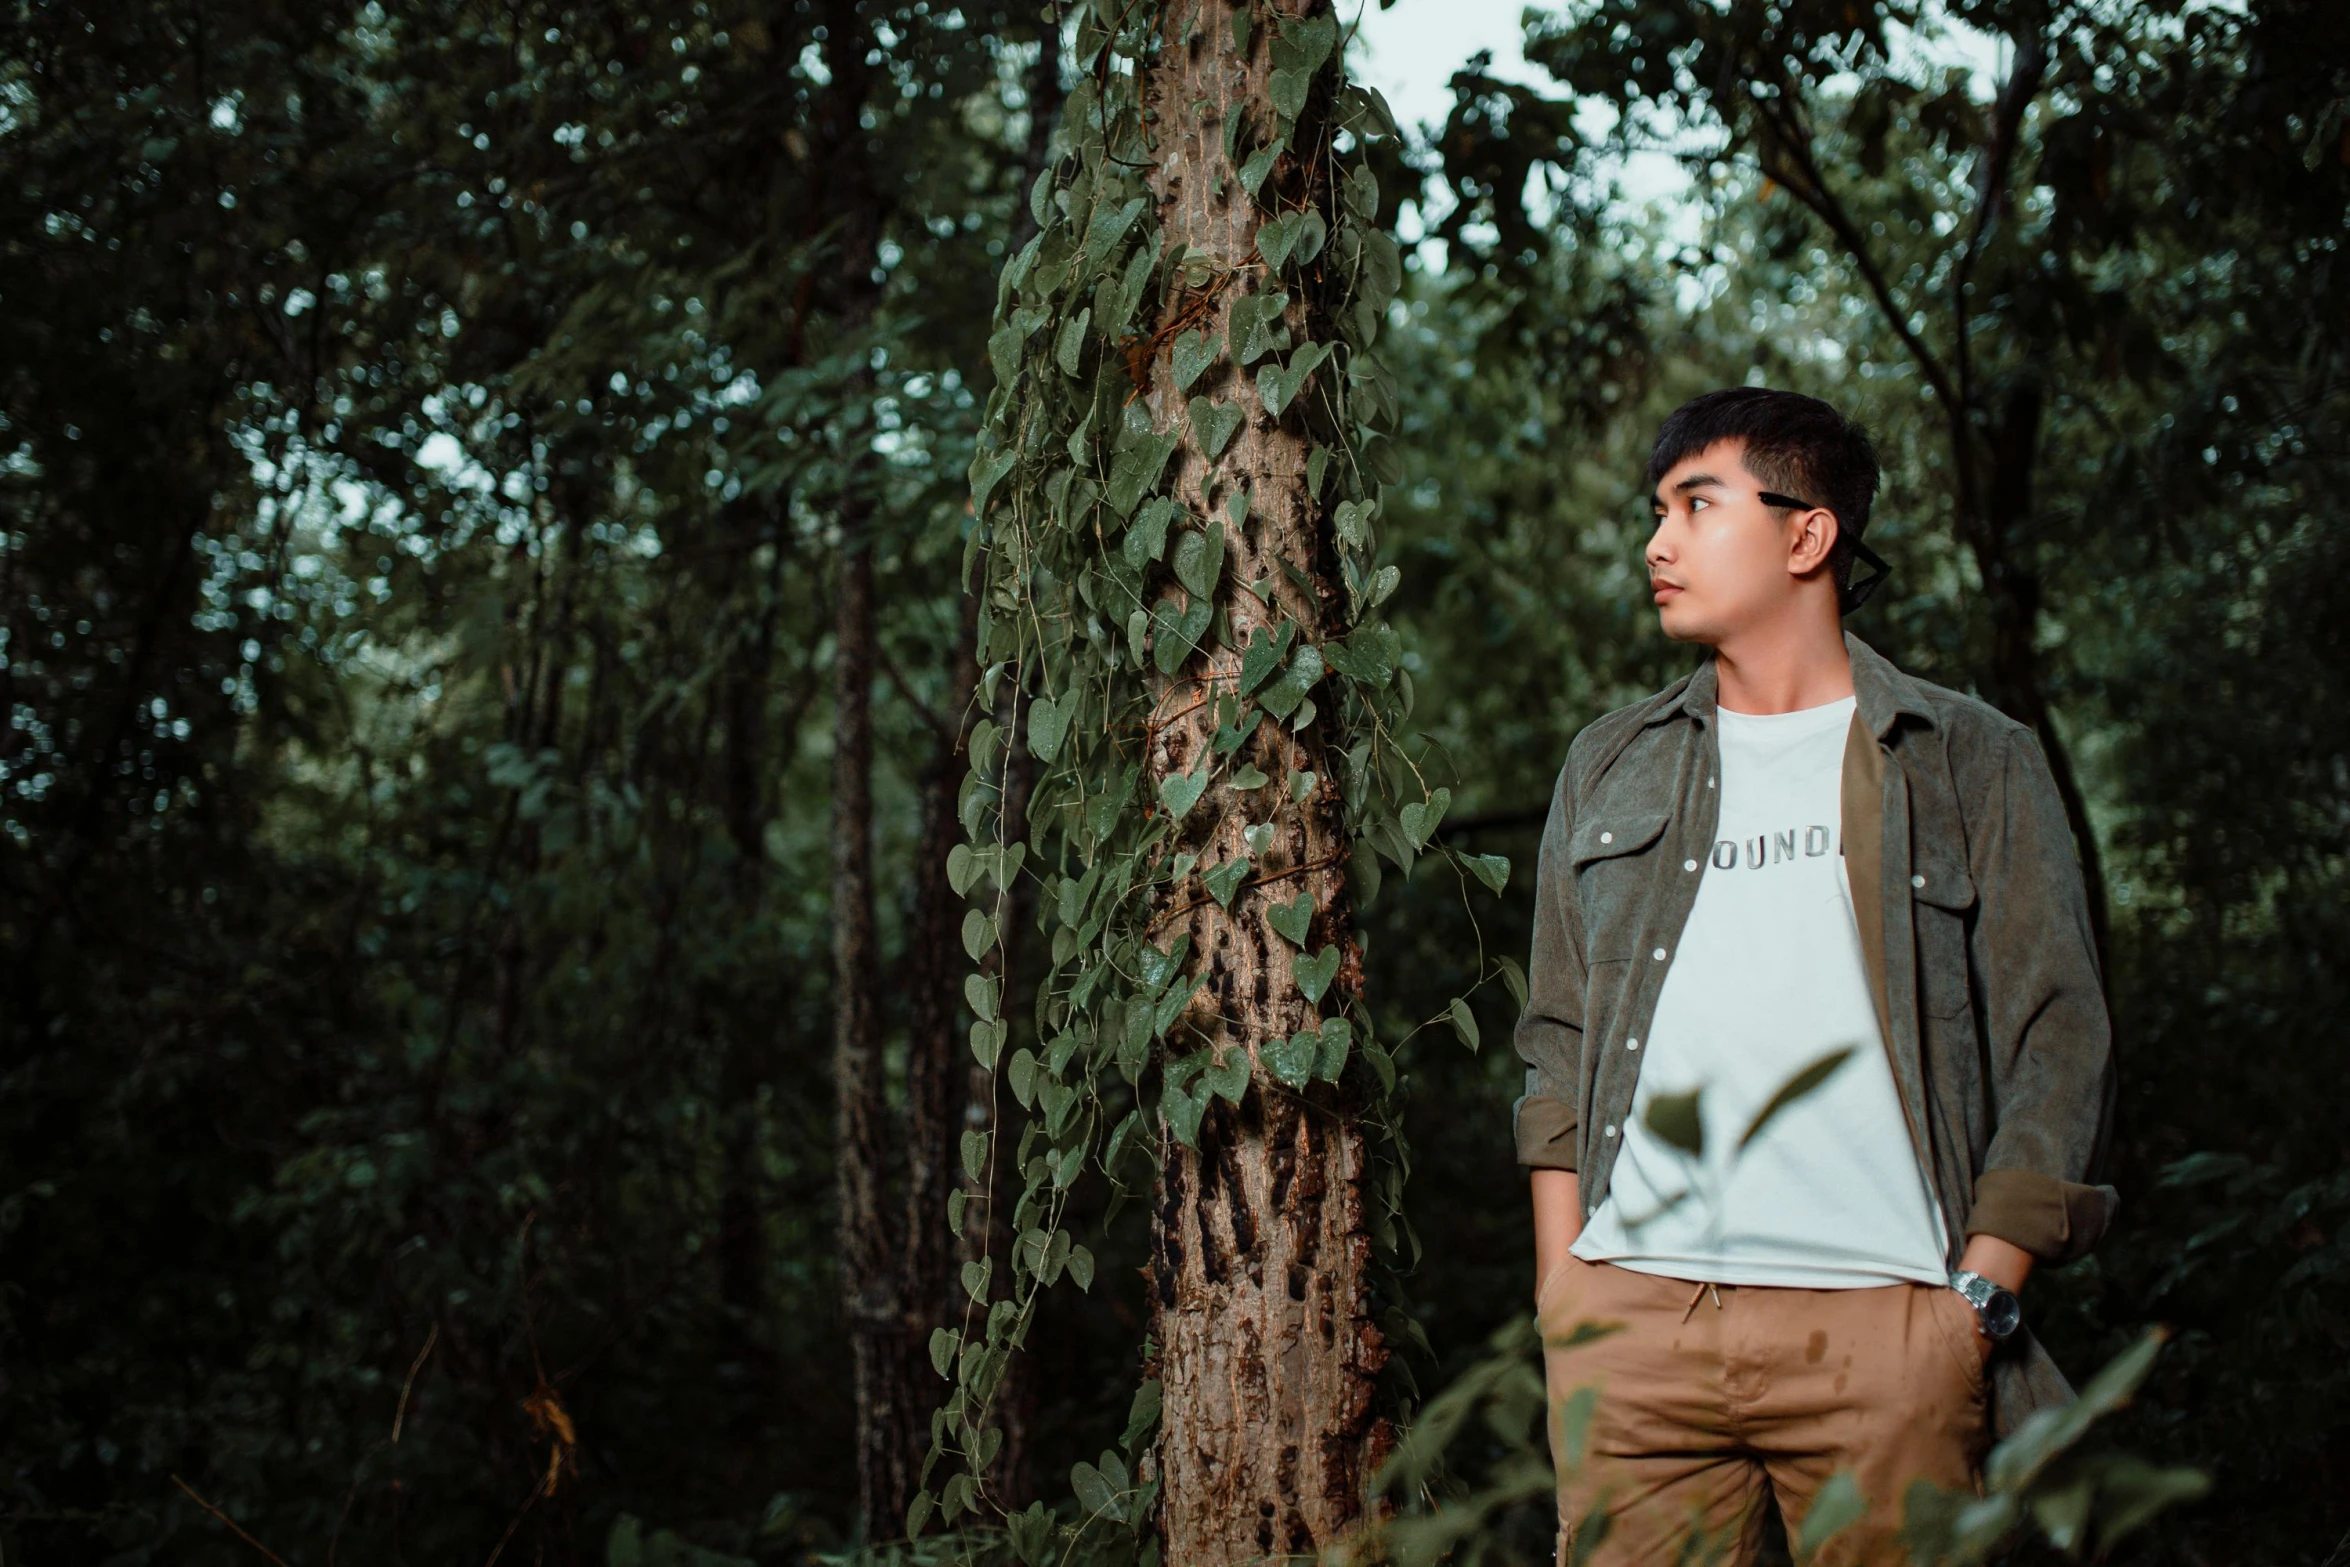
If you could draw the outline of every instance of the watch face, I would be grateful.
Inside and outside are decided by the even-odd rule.
[[[1995,1339],[2006,1339],[2020,1324],[2020,1302],[2014,1294],[2003,1288],[1995,1288],[1979,1310],[1986,1334]]]

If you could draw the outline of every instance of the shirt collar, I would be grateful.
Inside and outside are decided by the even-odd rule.
[[[1906,715],[1931,726],[1935,715],[1914,680],[1848,630],[1844,638],[1852,669],[1858,715],[1870,731],[1881,739],[1890,733],[1897,719]],[[1668,688],[1646,722],[1653,725],[1683,712],[1701,725],[1713,723],[1718,701],[1716,663],[1709,653],[1677,690]]]

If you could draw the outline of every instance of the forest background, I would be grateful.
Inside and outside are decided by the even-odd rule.
[[[976,672],[963,571],[998,274],[1043,217],[1030,200],[1082,71],[1060,30],[1035,9],[826,0],[278,6],[18,6],[0,34],[0,1390],[0,1549],[23,1561],[253,1561],[223,1516],[288,1560],[796,1561],[859,1537],[874,1481],[847,1365],[858,1303],[935,1265],[960,1132],[1022,1111],[968,1063],[963,900],[947,882]],[[2212,1474],[2212,1494],[2130,1542],[2132,1560],[2350,1562],[2350,1168],[2342,1021],[2350,995],[2350,358],[2350,36],[2328,2],[1715,6],[1590,0],[1527,17],[1535,85],[1464,71],[1450,122],[1372,144],[1380,224],[1426,234],[1377,326],[1399,409],[1380,535],[1419,758],[1452,790],[1438,838],[1516,867],[1498,901],[1438,874],[1396,875],[1358,910],[1367,1001],[1400,1049],[1410,1267],[1393,1301],[1396,1413],[1476,1359],[1531,1289],[1525,1183],[1508,1150],[1511,1002],[1489,959],[1523,950],[1541,809],[1573,732],[1687,667],[1640,600],[1641,459],[1660,414],[1698,389],[1752,380],[1828,396],[1878,431],[1888,480],[1869,539],[1896,569],[1854,629],[1919,675],[1986,695],[2036,726],[2066,775],[2098,904],[2122,1062],[2118,1229],[2093,1259],[2036,1278],[2027,1310],[2078,1376],[2161,1321],[2174,1337],[2111,1440]],[[1088,1212],[1092,1288],[1047,1298],[1006,1415],[1006,1494],[1046,1496],[1127,1423],[1144,1322],[1135,1217]],[[1625,201],[1611,183],[1630,144],[1669,147],[1693,181],[1671,210]],[[844,1218],[836,1127],[855,1099],[883,1200]],[[1990,78],[1910,44],[1944,25],[1999,42]]]

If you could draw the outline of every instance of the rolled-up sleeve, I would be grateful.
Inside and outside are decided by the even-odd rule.
[[[1576,1170],[1585,1003],[1585,961],[1582,925],[1572,883],[1569,847],[1572,837],[1573,804],[1569,768],[1561,769],[1543,834],[1535,876],[1536,907],[1527,977],[1528,999],[1513,1033],[1514,1050],[1526,1064],[1525,1090],[1512,1107],[1517,1163],[1538,1168]]]
[[[2116,1091],[2111,1032],[2081,875],[2063,802],[2036,737],[2020,727],[2009,734],[2000,791],[2001,808],[1988,813],[1989,827],[1970,848],[1981,904],[1970,939],[1983,1002],[1995,1128],[1976,1181],[1965,1231],[2002,1238],[2053,1264],[2074,1260],[2091,1249],[2112,1220],[2119,1194],[2093,1180],[2109,1133]]]

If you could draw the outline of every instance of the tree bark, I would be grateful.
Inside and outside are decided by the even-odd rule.
[[[1311,949],[1337,945],[1345,956],[1334,993],[1342,1000],[1361,972],[1343,887],[1347,844],[1326,721],[1287,733],[1268,719],[1230,760],[1257,763],[1276,784],[1248,794],[1217,784],[1166,848],[1197,853],[1204,869],[1246,852],[1242,829],[1270,814],[1274,838],[1227,909],[1190,884],[1173,888],[1153,922],[1159,946],[1185,931],[1209,981],[1185,1022],[1205,1049],[1247,1054],[1252,1078],[1238,1106],[1213,1099],[1192,1150],[1169,1136],[1154,1205],[1153,1329],[1165,1402],[1159,1451],[1166,1561],[1201,1565],[1313,1552],[1334,1542],[1363,1512],[1369,1479],[1391,1438],[1375,1407],[1375,1379],[1387,1356],[1371,1308],[1366,1143],[1352,1093],[1318,1082],[1302,1095],[1274,1079],[1259,1054],[1268,1043],[1316,1023],[1315,1009],[1294,986],[1293,951],[1265,922],[1269,903],[1312,894]],[[1206,459],[1163,355],[1151,365],[1148,401],[1159,429],[1186,431],[1172,487],[1200,526],[1224,530],[1228,571],[1216,600],[1232,632],[1155,691],[1151,768],[1158,777],[1196,767],[1217,728],[1217,692],[1235,690],[1242,647],[1253,631],[1293,619],[1315,643],[1341,634],[1333,543],[1305,476],[1309,449],[1294,407],[1283,424],[1267,417],[1252,380],[1221,364],[1190,392],[1239,404],[1248,417],[1219,464]],[[1145,103],[1159,136],[1153,186],[1168,252],[1197,246],[1221,268],[1250,269],[1263,217],[1225,168],[1221,116],[1243,115],[1260,142],[1273,134],[1266,26],[1255,29],[1245,56],[1235,47],[1229,7],[1200,0],[1172,0]],[[1330,211],[1321,169],[1284,157],[1266,188],[1267,202]],[[1205,326],[1220,338],[1243,282],[1218,295]],[[1336,333],[1293,303],[1292,328],[1326,339]],[[1252,497],[1244,525],[1229,523],[1225,503],[1237,486]],[[1293,805],[1283,780],[1310,770],[1317,782]],[[1316,0],[1283,0],[1275,9],[1297,17],[1328,9]],[[1229,584],[1269,583],[1269,604]],[[1310,123],[1296,145],[1318,145]]]
[[[910,1007],[906,1077],[902,1354],[911,1386],[931,1387],[926,1345],[931,1332],[950,1318],[950,1274],[959,1259],[948,1224],[947,1197],[958,1177],[955,1061],[961,1049],[957,1031],[967,964],[959,932],[964,903],[947,878],[947,858],[961,832],[956,807],[970,727],[968,704],[942,715],[919,786],[920,821],[905,965],[905,988]],[[976,614],[967,612],[955,641],[949,647],[944,691],[966,694],[976,685],[975,648]],[[929,1447],[929,1399],[900,1409],[899,1443],[917,1460]]]
[[[836,509],[840,541],[834,605],[834,715],[832,883],[836,1188],[841,1301],[850,1342],[857,1415],[856,1450],[861,1534],[867,1540],[897,1534],[928,1442],[907,1440],[928,1410],[927,1385],[915,1381],[907,1350],[899,1233],[887,1201],[892,1141],[880,1037],[879,974],[872,864],[872,690],[877,661],[872,518],[872,463],[860,448],[869,432],[856,428],[843,433],[853,450]],[[835,225],[838,328],[851,340],[871,322],[877,300],[871,274],[879,252],[880,200],[868,170],[861,113],[873,86],[871,29],[857,0],[834,0],[827,8],[826,63],[831,75],[817,114],[818,187],[812,213]]]

